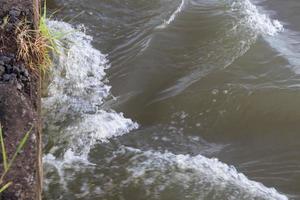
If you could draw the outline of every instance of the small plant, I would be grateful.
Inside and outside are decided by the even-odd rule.
[[[9,162],[8,157],[6,151],[5,143],[4,141],[2,127],[0,123],[0,137],[1,149],[3,164],[4,169],[3,173],[0,177],[0,193],[1,193],[6,190],[9,186],[11,186],[13,182],[11,181],[4,183],[4,179],[11,168],[17,156],[22,150],[28,139],[33,127],[30,128],[30,129],[24,136],[19,143],[15,152],[13,155],[11,160]]]
[[[43,13],[40,18],[38,24],[38,30],[31,29],[32,24],[25,20],[18,24],[15,31],[17,44],[18,44],[18,51],[17,55],[19,60],[23,60],[28,66],[31,70],[40,70],[41,73],[44,74],[48,71],[48,69],[52,64],[50,52],[54,52],[58,53],[57,44],[57,40],[63,36],[63,34],[53,34],[49,29],[47,25],[46,10],[46,1],[43,9]]]
[[[30,29],[30,25],[25,22],[21,22],[16,28],[16,38],[18,46],[18,60],[22,60],[26,63],[28,67],[34,70],[39,69],[43,72],[45,72],[47,67],[51,64],[51,60],[48,55],[49,51],[49,46],[48,46],[46,38],[45,38],[37,31]]]
[[[55,34],[51,32],[47,25],[47,16],[46,1],[44,1],[43,13],[41,17],[40,18],[39,23],[38,30],[42,36],[46,38],[46,39],[49,44],[50,49],[58,53],[57,44],[57,40],[64,36],[63,35],[61,32],[61,34],[55,33]],[[52,16],[54,14],[53,12]]]

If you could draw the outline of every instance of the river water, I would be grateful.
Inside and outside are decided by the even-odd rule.
[[[60,33],[59,54],[55,55],[48,88],[43,99],[45,153],[44,157],[45,173],[44,198],[50,200],[96,199],[115,200],[270,200],[300,199],[300,105],[300,28],[300,0],[86,0],[47,0],[49,13],[57,11],[47,22],[53,34]]]

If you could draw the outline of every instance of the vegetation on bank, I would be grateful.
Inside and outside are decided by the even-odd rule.
[[[0,125],[0,136],[1,152],[3,168],[3,172],[0,176],[0,194],[13,184],[13,181],[11,181],[5,182],[6,175],[8,174],[16,158],[22,150],[24,147],[28,139],[32,129],[32,126],[31,128],[23,137],[19,143],[11,159],[9,160],[6,149],[6,146],[4,140],[3,132],[1,124]]]
[[[23,60],[29,68],[35,71],[42,72],[40,73],[45,74],[52,63],[50,53],[57,50],[56,45],[56,41],[57,37],[53,36],[48,27],[46,21],[46,3],[43,8],[43,13],[40,17],[38,24],[38,29],[36,30],[32,29],[32,23],[28,23],[25,19],[16,26],[16,37],[18,48],[17,56],[19,60]]]
[[[9,34],[6,39],[10,39],[14,38],[16,45],[16,56],[17,60],[22,62],[31,72],[42,76],[46,74],[50,66],[52,65],[51,54],[53,51],[57,52],[56,41],[60,36],[53,36],[49,29],[47,25],[46,12],[46,3],[41,10],[42,15],[39,16],[39,20],[37,25],[37,29],[34,29],[33,22],[24,17],[16,23],[10,21],[10,16],[9,14],[1,19],[0,20],[0,28],[2,32],[6,31],[13,23],[13,28],[11,34],[12,38],[8,38]],[[16,147],[15,151],[10,149],[8,155],[6,147],[11,145],[4,142],[6,141],[4,136],[2,127],[0,121],[0,144],[3,170],[1,170],[3,174],[0,174],[0,200],[1,198],[1,194],[13,184],[14,180],[7,180],[9,172],[11,171],[17,157],[22,151],[29,138],[32,128],[26,133],[24,135],[20,141],[15,141]]]

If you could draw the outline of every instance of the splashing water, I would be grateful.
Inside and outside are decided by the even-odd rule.
[[[260,183],[248,179],[244,174],[238,173],[236,169],[221,162],[214,158],[210,159],[200,155],[195,156],[185,155],[178,155],[168,152],[163,153],[151,151],[140,151],[139,149],[127,148],[125,151],[133,152],[136,154],[131,159],[131,163],[127,170],[131,173],[131,177],[128,180],[124,181],[124,185],[129,184],[140,184],[152,190],[155,194],[160,194],[177,185],[179,190],[182,190],[182,199],[241,199],[262,199],[269,200],[273,199],[280,200],[288,200],[286,196],[279,193],[273,188],[268,188]],[[158,195],[155,199],[159,199]],[[215,193],[212,195],[212,190]]]
[[[233,13],[237,13],[236,17],[242,19],[240,23],[244,24],[253,30],[254,30],[259,34],[268,35],[273,36],[280,32],[284,31],[283,25],[277,20],[273,20],[269,18],[266,14],[262,14],[259,12],[257,7],[248,0],[238,1],[234,0],[231,4],[231,10]]]
[[[54,65],[51,70],[52,75],[47,97],[43,98],[43,103],[45,122],[45,128],[49,135],[47,139],[51,141],[58,147],[54,147],[50,150],[51,156],[45,156],[44,162],[47,162],[57,156],[66,159],[74,159],[78,161],[78,155],[82,161],[87,161],[90,150],[98,141],[104,142],[113,137],[122,135],[134,129],[138,128],[138,125],[131,120],[124,117],[122,113],[117,113],[112,110],[105,110],[101,108],[101,104],[110,94],[110,86],[106,85],[104,79],[105,75],[105,71],[108,67],[106,56],[91,46],[92,38],[79,30],[80,27],[76,29],[69,24],[63,22],[53,21],[49,21],[48,25],[53,32],[65,33],[65,35],[60,42],[59,55],[54,58]],[[65,152],[74,156],[64,156]]]
[[[46,131],[48,135],[48,143],[54,143],[43,158],[45,163],[55,169],[65,190],[68,190],[68,178],[74,182],[73,174],[68,176],[68,169],[83,171],[89,167],[93,168],[95,164],[89,161],[88,156],[93,146],[99,142],[107,142],[110,138],[122,135],[138,128],[138,124],[118,113],[112,110],[106,110],[101,107],[105,99],[110,96],[110,88],[105,79],[105,71],[109,66],[106,56],[91,46],[92,38],[81,31],[82,27],[75,28],[65,22],[49,21],[48,24],[52,31],[67,33],[61,40],[60,54],[55,59],[50,84],[48,88],[48,94],[43,100],[45,123]],[[245,175],[238,173],[236,169],[221,162],[216,159],[207,158],[201,155],[196,156],[186,155],[178,155],[168,152],[143,151],[131,148],[126,148],[118,152],[114,152],[116,160],[126,152],[133,154],[126,164],[122,163],[117,165],[125,168],[129,175],[117,185],[113,185],[108,191],[101,189],[103,196],[116,194],[133,185],[145,189],[145,195],[154,199],[158,199],[176,187],[182,196],[174,198],[183,199],[267,199],[273,199],[284,200],[289,199],[272,188],[269,188],[257,182],[249,180]],[[236,43],[236,35],[240,36],[240,43],[235,46],[227,59],[221,57],[219,66],[227,67],[237,58],[244,54],[259,34],[273,36],[282,31],[283,27],[279,21],[270,19],[267,15],[260,14],[257,8],[248,0],[243,1],[231,1],[230,12],[236,13],[237,23],[227,34]],[[164,23],[157,28],[163,28],[172,23],[185,6],[186,2],[182,0],[180,5]],[[202,73],[193,71],[193,77],[180,80],[184,85],[179,87],[184,89],[198,80]],[[86,188],[82,197],[89,196]],[[110,169],[110,163],[102,163],[108,167]],[[48,184],[46,179],[46,188]]]

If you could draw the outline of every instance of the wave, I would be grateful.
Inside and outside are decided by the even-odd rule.
[[[49,151],[50,156],[44,156],[44,162],[52,161],[53,157],[66,161],[66,159],[78,161],[78,157],[81,161],[85,160],[88,164],[88,155],[92,147],[98,142],[104,142],[113,137],[125,134],[134,129],[138,128],[138,124],[129,119],[124,117],[122,113],[118,113],[112,110],[104,110],[101,106],[106,98],[110,96],[110,87],[105,79],[105,71],[108,67],[106,56],[96,49],[91,46],[92,37],[85,34],[82,27],[75,28],[65,22],[53,21],[48,21],[48,26],[53,33],[62,33],[65,35],[60,40],[58,47],[59,54],[54,57],[53,65],[51,68],[50,83],[47,89],[47,95],[42,99],[43,115],[45,123],[45,131],[47,136],[48,144],[55,144]]]
[[[220,25],[219,30],[222,34],[217,35],[217,37],[212,38],[212,41],[204,48],[202,45],[197,56],[202,58],[197,62],[201,62],[201,65],[194,69],[188,74],[178,79],[176,83],[161,91],[158,96],[152,103],[176,96],[180,94],[192,85],[208,75],[212,72],[217,70],[221,70],[228,67],[237,59],[244,55],[251,47],[255,42],[258,36],[271,37],[276,37],[280,32],[284,31],[283,25],[276,19],[272,19],[267,15],[259,12],[258,8],[248,0],[231,0],[229,1],[224,1],[223,5],[216,4],[214,9],[206,9],[207,15],[211,15],[213,17],[220,17],[213,14],[217,11],[215,10],[225,9],[225,12],[219,12],[219,15],[223,16],[223,19],[229,19],[223,22],[225,23]],[[206,6],[213,8],[214,4],[212,3],[208,5],[198,2],[188,9],[195,9],[197,12],[197,7]],[[203,51],[208,52],[207,55],[203,55]],[[197,54],[194,51],[193,54]]]
[[[272,48],[279,53],[283,58],[287,60],[290,65],[290,67],[294,73],[299,74],[300,74],[300,70],[299,66],[300,62],[300,53],[299,42],[300,36],[299,38],[299,33],[293,31],[287,30],[286,30],[284,34],[277,35],[276,37],[264,37],[265,41],[267,41],[271,48]]]
[[[277,20],[272,19],[267,15],[259,12],[258,8],[249,0],[233,0],[235,1],[231,1],[231,12],[236,15],[236,17],[241,19],[240,24],[244,24],[251,29],[255,31],[256,34],[260,34],[273,36],[280,32],[284,31],[283,25]]]
[[[45,132],[48,136],[47,143],[51,145],[43,159],[45,164],[54,168],[60,178],[60,182],[67,191],[68,183],[67,177],[74,181],[75,174],[79,171],[84,174],[84,168],[92,168],[96,165],[88,160],[88,156],[93,146],[99,142],[107,142],[110,138],[122,135],[138,128],[138,124],[118,113],[112,110],[103,110],[102,105],[110,95],[110,87],[105,79],[105,71],[109,66],[105,55],[91,46],[92,38],[81,31],[82,27],[75,28],[65,22],[49,21],[48,24],[52,31],[66,33],[61,40],[59,56],[55,57],[47,95],[43,100],[43,113],[45,121]],[[135,186],[147,190],[144,196],[151,195],[155,199],[161,199],[162,194],[167,194],[170,189],[178,188],[178,199],[270,199],[287,200],[286,196],[257,182],[249,180],[245,175],[238,173],[236,169],[217,160],[204,157],[205,156],[178,155],[168,152],[163,153],[152,151],[143,151],[131,148],[127,148],[121,151],[128,151],[133,154],[128,161],[120,159],[116,166],[123,168],[129,173],[121,183],[113,184],[107,192],[104,187],[102,195],[120,194],[121,188]],[[215,41],[216,46],[211,46],[210,52],[215,54],[208,56],[207,61],[210,67],[203,71],[198,69],[179,81],[178,85],[165,90],[163,97],[167,95],[174,96],[186,89],[192,84],[216,69],[227,67],[236,59],[246,53],[259,34],[273,36],[284,29],[278,20],[272,20],[266,15],[259,13],[257,8],[249,1],[244,1],[231,1],[230,12],[235,14],[236,24],[222,36],[226,37]],[[176,16],[180,13],[185,5],[186,1],[182,0],[181,4],[172,14],[169,19],[157,28],[164,28],[175,20]],[[102,164],[109,170],[111,166],[109,162],[114,159],[106,158]],[[116,152],[116,158],[122,158],[124,153]],[[125,177],[117,176],[108,180],[118,180]],[[107,176],[120,173],[115,171],[107,174]],[[67,175],[69,168],[72,168],[71,175]],[[226,46],[222,47],[226,39]],[[105,183],[99,186],[106,187]],[[90,174],[95,172],[91,169]],[[224,57],[222,53],[227,52]],[[46,188],[48,183],[46,178]]]
[[[257,33],[262,35],[264,39],[273,49],[281,54],[281,56],[285,58],[291,66],[291,68],[296,74],[300,74],[300,70],[298,66],[300,62],[298,43],[299,39],[299,35],[297,32],[289,30],[285,30],[281,22],[277,20],[273,20],[269,18],[266,14],[262,14],[258,11],[257,7],[248,0],[244,0],[243,4],[234,2],[232,5],[232,9],[242,9],[248,16],[245,21],[251,29],[257,31]]]
[[[132,199],[128,192],[132,191],[136,199],[155,199],[159,200],[168,199],[180,200],[184,199],[189,200],[201,200],[208,199],[212,200],[229,199],[233,199],[246,200],[250,199],[271,200],[288,200],[287,196],[279,192],[274,188],[267,187],[261,183],[251,180],[243,174],[238,172],[235,167],[227,165],[215,158],[208,158],[202,155],[176,154],[166,151],[142,150],[130,147],[120,146],[118,150],[114,151],[110,148],[101,150],[105,153],[105,156],[97,156],[97,162],[100,164],[97,169],[87,165],[81,166],[66,162],[56,162],[54,157],[48,156],[49,160],[60,169],[57,174],[67,180],[57,185],[57,182],[52,183],[67,196],[71,194],[72,199]],[[87,188],[85,186],[90,183],[89,179],[80,179],[80,182],[76,181],[78,177],[83,177],[87,175],[94,177],[96,183]],[[76,183],[77,189],[71,189],[72,183]],[[74,156],[70,152],[66,155]],[[77,162],[81,162],[79,157]]]
[[[183,10],[185,4],[185,0],[181,0],[181,2],[180,4],[177,8],[171,15],[169,19],[164,21],[163,24],[160,25],[155,28],[159,29],[163,29],[167,27],[167,25],[171,24],[175,19],[178,14]]]
[[[144,151],[127,147],[126,150],[135,154],[131,159],[131,163],[127,169],[131,175],[126,181],[123,181],[123,186],[134,184],[144,185],[143,187],[150,189],[153,196],[157,195],[155,199],[159,199],[165,192],[172,188],[177,188],[177,194],[180,195],[174,199],[210,199],[214,200],[225,199],[237,199],[241,200],[246,199],[285,200],[289,199],[284,195],[279,193],[273,188],[269,188],[260,183],[250,180],[243,174],[238,172],[233,166],[229,166],[214,158],[207,158],[201,155],[194,156],[186,155],[178,155],[168,152],[163,153],[151,151]]]

